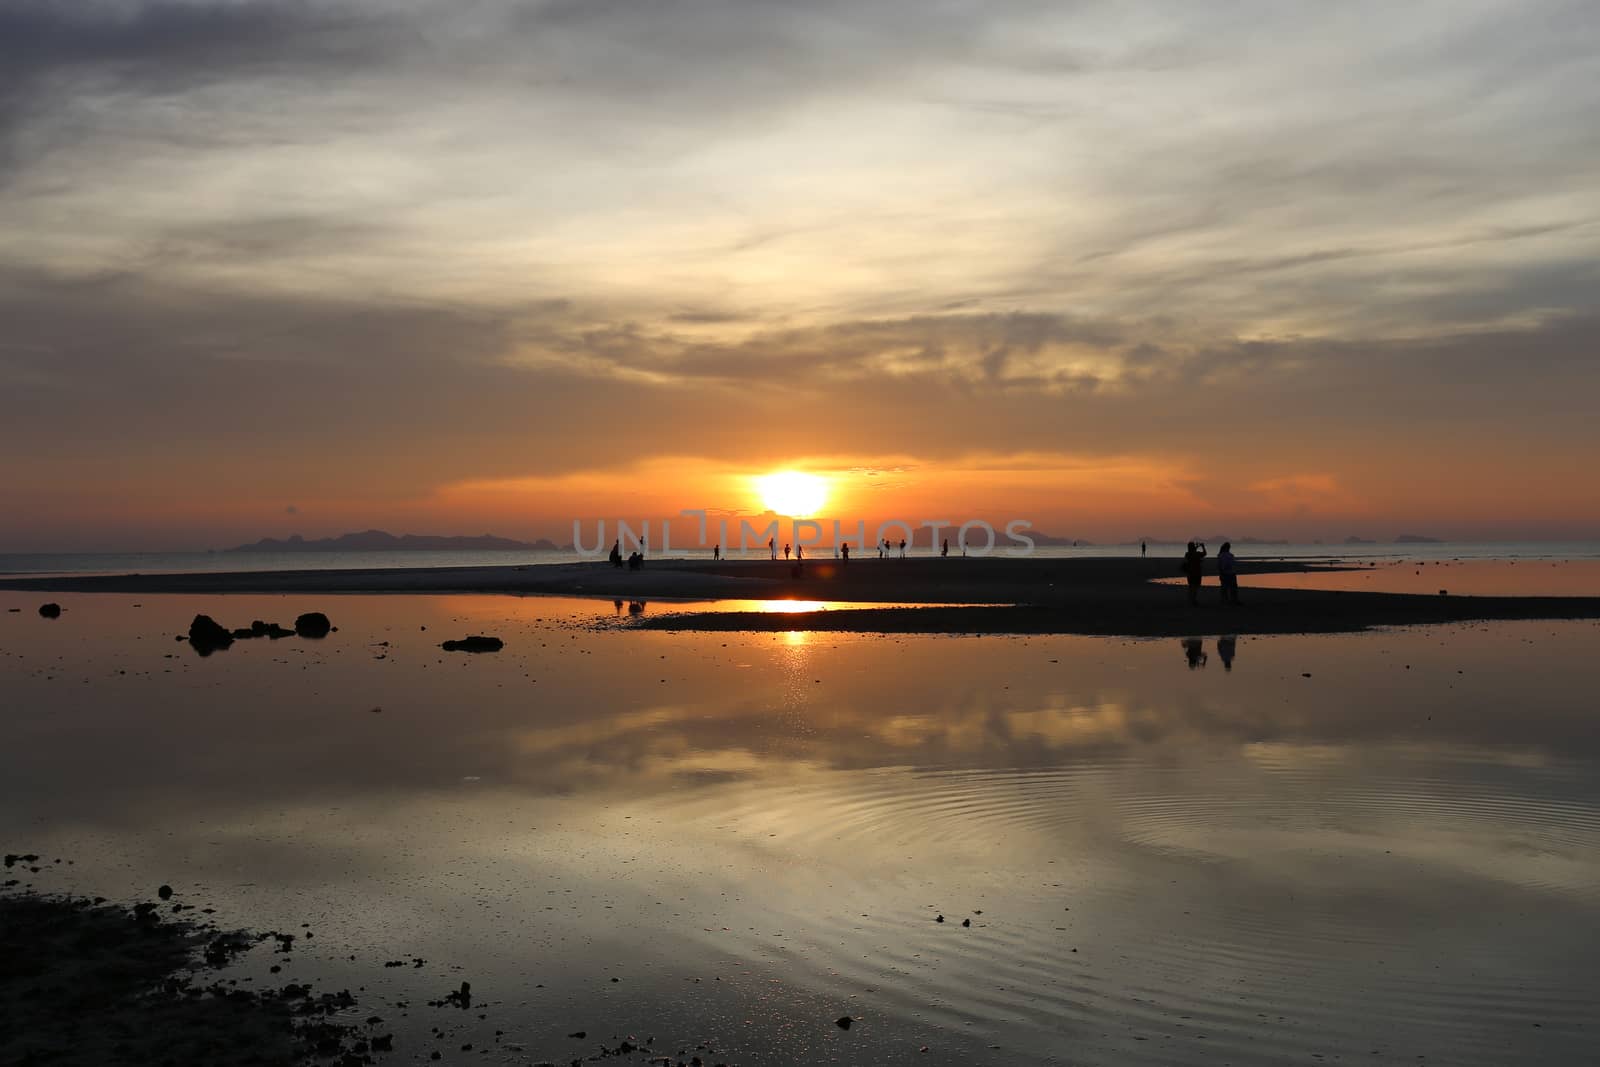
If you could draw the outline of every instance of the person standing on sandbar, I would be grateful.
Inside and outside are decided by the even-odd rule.
[[[1206,550],[1203,542],[1190,541],[1187,545],[1181,568],[1187,579],[1188,601],[1191,606],[1198,606],[1200,589],[1203,576],[1203,562],[1206,556]]]
[[[1236,561],[1231,549],[1231,542],[1224,542],[1217,558],[1217,565],[1221,594],[1221,603],[1225,605],[1239,605],[1236,565]]]

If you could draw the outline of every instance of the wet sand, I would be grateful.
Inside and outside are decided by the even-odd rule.
[[[373,1063],[369,1052],[390,1050],[393,1039],[376,1016],[361,1024],[339,1018],[353,1013],[358,1003],[346,990],[325,995],[302,983],[276,982],[258,988],[223,974],[235,957],[266,941],[283,945],[276,932],[258,935],[198,921],[195,906],[172,900],[168,885],[133,905],[14,888],[50,868],[61,868],[62,860],[7,853],[0,908],[0,1063],[93,1067],[109,1064],[227,1064],[239,1067],[280,1067],[303,1062]]]
[[[880,608],[774,617],[765,613],[687,612],[642,623],[658,629],[775,631],[805,628],[833,631],[917,633],[1044,633],[1139,636],[1353,632],[1373,627],[1489,620],[1600,618],[1600,597],[1450,596],[1311,589],[1268,589],[1251,585],[1252,577],[1322,575],[1364,567],[1293,560],[1241,560],[1240,573],[1247,603],[1228,610],[1217,604],[1216,577],[1209,576],[1200,609],[1188,607],[1182,589],[1156,583],[1177,576],[1176,559],[874,559],[843,564],[832,559],[808,562],[797,574],[794,564],[764,561],[652,561],[636,573],[597,563],[480,568],[384,569],[12,578],[0,582],[0,589],[55,593],[221,594],[486,593],[568,595],[642,600],[683,599],[799,600],[942,605],[935,608]]]

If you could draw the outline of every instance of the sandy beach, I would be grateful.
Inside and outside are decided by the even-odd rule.
[[[1177,576],[1176,560],[1107,558],[1063,559],[911,559],[806,562],[662,560],[634,572],[599,563],[457,568],[328,570],[74,576],[6,579],[0,588],[48,593],[234,594],[535,594],[612,598],[632,601],[791,600],[881,605],[848,611],[764,612],[686,610],[652,616],[639,624],[656,629],[932,633],[1044,633],[1137,636],[1351,632],[1376,627],[1492,620],[1600,618],[1600,596],[1473,596],[1260,587],[1251,578],[1366,571],[1361,565],[1287,560],[1240,561],[1246,600],[1239,608],[1219,605],[1214,576],[1208,577],[1199,608],[1187,605],[1182,587],[1157,582]]]

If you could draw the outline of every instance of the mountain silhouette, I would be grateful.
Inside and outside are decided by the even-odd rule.
[[[484,534],[476,536],[445,536],[408,534],[397,536],[381,530],[372,530],[348,533],[335,537],[307,540],[297,534],[285,539],[267,537],[251,544],[237,546],[226,550],[230,552],[361,551],[427,550],[511,551],[516,550],[557,550],[558,546],[544,538],[534,542],[526,542]]]

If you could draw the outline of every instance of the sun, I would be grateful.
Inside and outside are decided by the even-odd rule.
[[[755,478],[756,488],[765,507],[778,514],[793,517],[804,517],[815,515],[827,501],[828,487],[827,480],[820,476],[793,471],[778,471]]]

